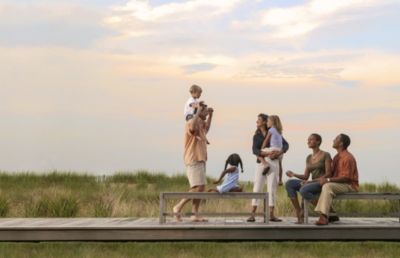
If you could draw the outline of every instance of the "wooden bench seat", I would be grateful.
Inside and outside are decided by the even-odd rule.
[[[400,193],[378,193],[358,192],[351,192],[349,193],[337,194],[334,200],[354,199],[367,200],[377,200],[375,199],[384,200],[398,200],[399,202],[399,224],[400,222]],[[309,201],[303,199],[304,203],[304,220],[307,225],[308,223],[308,207]]]
[[[263,213],[258,213],[255,215],[263,215],[264,219],[264,223],[268,223],[269,219],[269,214],[268,193],[261,193],[239,192],[228,192],[223,194],[212,192],[160,192],[160,214],[159,223],[162,224],[166,222],[166,216],[171,215],[173,216],[178,214],[165,212],[165,203],[167,199],[181,199],[185,198],[192,199],[263,199]],[[209,214],[202,213],[202,215],[214,215],[231,216],[235,216],[250,215],[250,213],[207,213]]]

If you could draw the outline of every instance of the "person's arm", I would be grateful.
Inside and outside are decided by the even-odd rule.
[[[308,180],[310,173],[309,169],[308,168],[309,159],[311,158],[310,154],[306,159],[306,165],[305,170],[303,175],[299,174],[295,174],[294,172],[290,171],[290,170],[286,172],[286,175],[289,177],[295,177],[297,178],[305,181]]]
[[[352,180],[351,175],[353,170],[354,172],[355,162],[355,161],[348,158],[347,158],[342,161],[342,166],[341,166],[344,172],[340,173],[338,177],[334,177],[330,178],[330,182],[345,183],[351,183]]]
[[[269,152],[262,151],[265,147],[269,145],[271,137],[271,133],[269,132],[268,131],[267,135],[263,141],[261,148],[260,156],[257,156],[258,159],[262,164],[267,165],[267,163],[264,158],[265,157],[269,155],[271,153]]]
[[[328,178],[320,178],[320,184],[321,186],[329,182],[340,183],[351,183],[352,179],[351,178],[351,174],[355,166],[354,161],[347,159],[346,159],[342,161],[341,168],[343,171],[339,176]]]
[[[257,146],[261,146],[258,144],[260,144],[260,140],[257,134],[256,133],[253,137],[252,151],[254,155],[258,156],[257,157],[261,156],[261,149]]]
[[[208,107],[208,111],[209,113],[207,118],[205,128],[207,134],[210,129],[212,120],[212,118],[214,110],[210,107],[209,109]]]
[[[283,174],[282,167],[282,161],[283,160],[279,159],[279,178],[278,185],[281,185],[279,186],[283,185],[282,178],[282,172]]]
[[[220,176],[219,179],[213,182],[215,184],[219,184],[227,173],[231,173],[235,172],[237,168],[233,166],[234,167],[231,167],[222,171]]]
[[[193,135],[195,135],[199,130],[199,113],[201,112],[196,112],[196,113],[193,117],[189,122],[190,123],[189,126],[189,132]],[[195,105],[198,106],[197,102]]]
[[[289,148],[289,145],[287,141],[282,137],[282,150],[278,151],[278,150],[267,153],[261,153],[273,160],[276,159],[283,154],[286,153]]]
[[[267,147],[270,143],[271,137],[271,133],[269,132],[268,131],[267,135],[264,140],[261,147],[261,150]]]
[[[329,154],[326,154],[327,156],[325,160],[325,173],[324,177],[327,178],[331,178],[333,176],[332,173],[332,160]]]
[[[241,168],[241,171],[243,174],[244,170],[243,163],[241,159],[239,159],[239,164]]]
[[[290,170],[286,172],[286,175],[289,177],[295,177],[302,180],[308,180],[310,174],[308,169],[306,167],[304,174],[297,174],[292,171],[290,171]]]

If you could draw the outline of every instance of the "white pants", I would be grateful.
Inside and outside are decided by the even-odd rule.
[[[263,170],[265,168],[262,163],[257,163],[256,166],[255,176],[254,181],[253,192],[263,192],[264,185],[267,180],[267,189],[269,202],[269,206],[271,207],[275,206],[275,201],[279,178],[279,159],[272,160],[267,157],[265,158],[269,165],[270,169],[267,175],[262,175]],[[252,199],[252,206],[259,206],[259,199]]]

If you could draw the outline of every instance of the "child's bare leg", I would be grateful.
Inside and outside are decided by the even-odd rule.
[[[236,186],[238,187],[235,187],[228,191],[231,192],[243,192],[243,190],[240,186]]]
[[[263,158],[261,162],[264,166],[264,170],[263,170],[262,174],[264,177],[267,173],[268,175],[268,173],[270,169],[269,163]]]

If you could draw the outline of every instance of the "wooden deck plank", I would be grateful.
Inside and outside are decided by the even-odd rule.
[[[310,218],[310,224],[295,225],[296,218],[283,218],[283,222],[266,224],[262,222],[261,218],[254,223],[247,223],[245,217],[218,217],[209,219],[209,222],[193,222],[186,218],[181,223],[173,220],[167,220],[165,224],[160,225],[158,218],[71,218],[32,218],[0,219],[0,241],[125,241],[129,240],[136,241],[147,240],[159,241],[172,240],[176,241],[199,240],[238,240],[242,241],[263,240],[383,240],[400,240],[400,224],[397,218],[343,218],[338,222],[323,227],[319,227],[312,224],[317,218]]]

